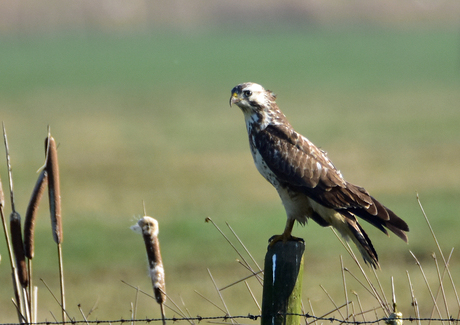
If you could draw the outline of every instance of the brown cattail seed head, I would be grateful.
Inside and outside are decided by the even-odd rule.
[[[28,285],[28,274],[25,259],[24,249],[22,237],[21,226],[21,218],[18,212],[12,212],[10,215],[10,226],[11,238],[16,264],[18,275],[19,280],[23,288]]]
[[[60,182],[59,179],[59,170],[56,143],[53,137],[50,136],[45,139],[45,151],[47,154],[47,159],[45,169],[48,174],[48,187],[49,199],[50,213],[52,225],[53,237],[56,243],[58,244],[62,243],[63,237],[62,230],[61,207]]]
[[[157,220],[149,216],[145,216],[139,220],[138,223],[131,227],[131,229],[143,235],[149,262],[149,271],[155,296],[156,300],[159,304],[163,304],[166,300],[165,289],[165,277],[163,264],[161,256],[160,247],[158,238],[159,228]]]
[[[34,232],[36,216],[38,211],[39,204],[46,186],[47,180],[47,173],[44,168],[39,175],[30,199],[27,209],[25,217],[24,230],[24,246],[25,254],[29,259],[33,259],[34,255]]]

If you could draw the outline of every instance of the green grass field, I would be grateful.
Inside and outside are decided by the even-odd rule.
[[[17,205],[23,215],[45,153],[43,149],[48,124],[59,145],[64,226],[63,250],[68,313],[80,320],[79,302],[86,313],[97,301],[97,308],[89,319],[128,319],[137,292],[120,281],[122,280],[151,293],[142,238],[128,229],[142,213],[144,199],[148,214],[158,218],[168,294],[179,303],[182,299],[192,315],[222,315],[220,311],[194,293],[194,289],[220,303],[206,269],[210,269],[221,287],[249,274],[234,260],[239,258],[205,217],[210,217],[231,236],[224,222],[228,222],[262,266],[268,238],[284,230],[285,214],[275,191],[257,172],[250,156],[242,114],[237,108],[227,106],[232,86],[245,81],[257,82],[278,93],[278,103],[297,130],[325,150],[349,181],[363,186],[410,224],[409,246],[394,236],[388,238],[365,224],[380,256],[384,286],[388,289],[390,276],[396,278],[399,307],[408,314],[411,309],[405,270],[409,270],[414,281],[420,305],[429,300],[425,285],[409,252],[410,248],[428,269],[435,270],[430,253],[436,250],[416,200],[417,191],[445,253],[459,247],[460,207],[460,38],[457,30],[357,28],[323,29],[304,27],[278,29],[274,26],[263,30],[234,29],[181,33],[167,31],[139,34],[106,34],[0,37],[0,117],[8,131]],[[346,266],[353,270],[354,264],[332,232],[311,223],[306,228],[296,227],[293,234],[306,239],[304,299],[310,298],[318,314],[334,309],[318,285],[323,284],[339,301],[343,301],[339,255],[343,255]],[[39,287],[39,321],[61,313],[40,277],[58,294],[57,259],[45,200],[42,204],[36,232],[36,256],[34,260],[34,281]],[[1,238],[0,291],[0,323],[18,320],[11,301],[12,291],[6,246]],[[232,314],[259,313],[242,283],[223,292]],[[141,295],[138,304],[138,317],[159,317],[159,309],[153,301]],[[6,165],[1,163],[0,174],[5,192],[7,181]],[[454,252],[450,267],[458,273],[459,254]],[[261,289],[256,281],[249,282],[259,300]],[[349,289],[359,290],[359,286],[350,279]]]

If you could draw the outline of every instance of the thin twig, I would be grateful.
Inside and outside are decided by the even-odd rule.
[[[78,304],[78,307],[81,314],[83,318],[87,325],[89,325],[89,323],[86,317],[85,316],[85,315],[81,307],[81,304]]]
[[[435,252],[434,254],[433,252],[432,257],[433,259],[435,264],[438,277],[439,285],[439,287],[437,293],[437,297],[440,290],[442,295],[442,296],[446,312],[446,317],[448,317],[451,315],[449,311],[447,300],[443,284],[443,280],[440,271]]]
[[[262,273],[264,271],[258,271],[258,272],[245,277],[238,280],[234,282],[219,289],[219,291],[222,291],[232,286],[247,280],[248,279],[257,275],[258,274]]]
[[[419,320],[420,316],[418,304],[417,300],[415,296],[411,280],[410,281],[410,276],[408,271],[406,270],[407,277],[408,279],[411,296],[412,301],[411,303],[414,308],[414,312],[416,316]],[[418,325],[421,325],[420,319],[419,321],[418,319]]]
[[[345,318],[341,312],[340,311],[339,307],[338,307],[333,299],[322,285],[320,285],[321,288],[327,296],[331,302],[342,318],[344,321],[345,319]],[[346,302],[345,305],[348,305],[349,302]]]
[[[331,229],[337,238],[341,243],[347,251],[354,261],[360,270],[362,274],[366,280],[369,286],[370,290],[364,286],[361,281],[360,281],[355,277],[356,280],[363,285],[363,287],[370,292],[372,296],[376,299],[381,306],[384,311],[385,315],[388,316],[389,314],[387,307],[380,296],[379,295],[375,287],[370,280],[359,262],[359,261],[350,246],[342,240],[335,230],[331,227],[330,229]],[[350,272],[349,270],[345,268],[346,271]]]
[[[358,304],[358,305],[360,309],[360,314],[362,314],[363,321],[366,322],[366,319],[363,311],[363,307],[360,300],[359,296],[357,292],[353,290],[352,292],[356,297]]]
[[[340,261],[342,280],[344,293],[345,301],[349,301],[348,296],[347,286],[346,283],[345,272],[343,262],[342,255],[340,255]],[[349,313],[348,305],[347,303],[346,310],[346,315],[350,314]]]
[[[253,262],[256,266],[259,271],[262,271],[261,267],[258,264],[255,259],[250,252],[246,247],[239,237],[229,224],[226,221],[226,224],[238,241],[243,248],[249,256]]]
[[[231,316],[231,315],[220,291],[219,290],[217,285],[208,267],[207,269],[208,273],[212,281],[216,291],[218,294],[224,307],[226,311],[226,313],[230,318]],[[232,318],[232,323],[234,323],[234,321]]]
[[[450,280],[452,286],[455,293],[456,298],[457,302],[457,306],[460,308],[460,298],[457,292],[452,275],[448,267],[448,263],[447,263],[445,258],[438,241],[432,227],[426,214],[421,203],[418,193],[417,192],[416,198],[417,196],[417,201],[424,217],[430,230],[430,231],[442,258]],[[460,310],[459,311],[459,318],[460,316]]]
[[[222,308],[213,302],[209,299],[207,298],[196,290],[194,290],[194,292],[204,299],[215,307],[221,311],[221,312],[226,313],[226,311]]]
[[[247,281],[244,281],[245,284],[251,296],[257,307],[260,312],[261,310],[261,308],[250,287]]]
[[[166,304],[164,304],[165,307],[169,309],[173,312],[178,314],[185,319],[187,319],[187,317],[186,315],[175,302],[171,297],[164,292],[165,295],[168,299],[177,309],[177,310],[174,309],[170,306]],[[139,289],[139,292],[153,299],[157,299],[154,296],[144,291]],[[134,286],[130,284],[123,280],[121,280],[121,282],[131,287],[132,288],[137,290],[137,287]],[[194,325],[193,321],[189,320],[188,320],[190,324]]]
[[[64,311],[69,319],[72,319],[68,313],[67,312],[67,311],[62,308],[62,306],[59,300],[54,294],[51,290],[50,288],[44,280],[45,279],[40,278],[40,280],[45,286],[49,292],[61,308],[61,310],[65,310]],[[56,321],[57,323],[57,320]]]
[[[247,267],[251,269],[250,265],[236,247],[230,240],[223,232],[214,222],[211,218],[207,217],[205,220],[206,223],[210,222],[219,232],[230,245],[238,255],[241,259],[246,265]]]
[[[439,309],[435,298],[433,294],[430,286],[427,279],[420,262],[419,261],[413,253],[412,251],[409,251],[411,255],[412,255],[420,269],[422,275],[431,297],[434,305],[439,316],[440,317],[442,317],[441,313]],[[442,320],[441,323],[443,324]],[[429,317],[432,318],[432,317],[433,316]]]
[[[0,198],[1,201],[0,206],[0,212],[2,220],[5,236],[7,242],[8,252],[10,260],[10,264],[12,272],[13,285],[16,301],[18,308],[18,321],[22,323],[25,318],[24,316],[25,312],[24,307],[25,301],[22,292],[20,282],[20,278],[18,274],[18,266],[16,263],[13,252],[14,249],[12,243],[8,234],[8,230],[5,216],[4,215],[4,201],[3,190],[2,188]],[[8,174],[8,181],[10,193],[10,198],[12,210],[12,213],[16,213],[14,200],[13,181],[12,174],[12,170],[9,151],[8,141],[4,123],[2,123],[3,135],[5,150],[7,164]]]

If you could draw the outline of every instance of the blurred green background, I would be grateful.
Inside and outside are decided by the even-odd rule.
[[[235,242],[227,221],[261,266],[269,237],[284,230],[285,213],[275,190],[259,175],[252,162],[242,112],[227,105],[232,87],[241,82],[254,81],[277,93],[279,105],[296,129],[326,151],[348,181],[361,185],[410,224],[409,246],[393,235],[389,238],[364,223],[380,257],[382,270],[377,272],[389,297],[390,277],[395,276],[400,310],[413,315],[406,274],[409,270],[424,314],[431,312],[428,291],[409,251],[416,253],[435,288],[437,279],[431,253],[437,251],[416,200],[417,191],[446,255],[458,244],[460,201],[460,37],[458,21],[459,5],[453,0],[437,5],[414,1],[405,3],[370,1],[308,3],[300,1],[281,2],[135,1],[61,2],[48,0],[37,4],[26,1],[4,1],[0,10],[0,117],[8,133],[18,211],[23,215],[44,157],[44,141],[48,126],[59,145],[64,227],[63,251],[68,313],[80,321],[79,303],[86,314],[96,304],[89,320],[131,318],[131,303],[136,302],[136,292],[121,280],[151,293],[143,240],[128,228],[143,214],[143,200],[148,214],[158,219],[168,295],[192,315],[210,316],[223,314],[194,291],[221,305],[206,268],[210,269],[220,288],[250,274],[235,260],[240,258],[212,225],[203,221],[208,216]],[[304,228],[296,226],[293,234],[306,239],[304,299],[307,312],[309,298],[317,316],[334,308],[318,285],[324,285],[340,305],[344,301],[339,254],[350,271],[359,272],[333,233],[312,223]],[[57,258],[44,196],[37,223],[33,281],[39,286],[39,321],[51,320],[60,310],[40,278],[58,295]],[[14,322],[18,320],[11,300],[13,294],[5,241],[0,239],[0,322]],[[259,314],[258,310],[243,282],[222,292],[232,315]],[[141,295],[136,303],[138,317],[159,317],[159,309],[153,300]],[[377,305],[351,277],[348,289],[360,292],[367,308]],[[249,283],[260,303],[262,287],[252,278]],[[450,269],[458,274],[460,257],[454,250]],[[0,163],[0,175],[7,195],[6,163]]]

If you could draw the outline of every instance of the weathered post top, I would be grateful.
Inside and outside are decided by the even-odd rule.
[[[265,257],[264,278],[261,325],[300,325],[300,316],[288,315],[286,314],[301,314],[301,297],[303,266],[303,254],[305,249],[305,245],[304,241],[289,241],[284,243],[280,241],[269,246]]]

